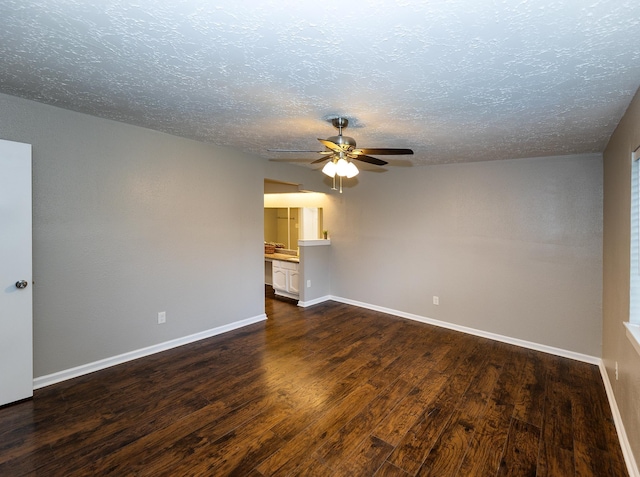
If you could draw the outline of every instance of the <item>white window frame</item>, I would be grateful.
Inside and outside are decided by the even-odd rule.
[[[627,336],[638,353],[640,354],[640,145],[632,152],[631,177],[631,213],[630,284],[629,322],[624,323]]]

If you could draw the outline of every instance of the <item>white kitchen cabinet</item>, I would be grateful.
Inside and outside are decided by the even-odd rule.
[[[287,270],[283,269],[276,265],[277,262],[273,261],[273,276],[272,283],[275,290],[279,290],[288,291],[287,276]]]
[[[298,264],[294,264],[296,265],[295,270],[289,270],[289,292],[296,295],[297,297],[299,294],[299,277]]]
[[[272,269],[273,287],[276,294],[297,299],[299,296],[299,263],[277,260],[273,260],[272,265]]]

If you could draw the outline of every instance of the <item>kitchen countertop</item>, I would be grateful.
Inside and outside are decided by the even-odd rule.
[[[281,253],[268,254],[264,253],[265,260],[269,261],[276,260],[286,261],[290,262],[299,263],[299,256],[297,256]]]

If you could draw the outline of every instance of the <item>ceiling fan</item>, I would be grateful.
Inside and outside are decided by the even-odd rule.
[[[319,151],[275,149],[268,149],[273,152],[315,152],[325,156],[311,162],[311,164],[317,164],[328,161],[321,171],[333,179],[333,190],[336,190],[336,174],[339,178],[340,192],[342,194],[342,177],[353,178],[359,173],[357,166],[350,160],[355,160],[379,166],[383,166],[389,163],[370,155],[412,155],[414,150],[403,148],[356,148],[356,142],[354,138],[343,135],[343,131],[348,125],[348,119],[343,117],[336,117],[331,119],[332,125],[338,129],[338,135],[323,139],[318,138],[319,142],[325,146],[325,150]]]

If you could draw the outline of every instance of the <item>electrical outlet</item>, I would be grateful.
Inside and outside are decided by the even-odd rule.
[[[166,312],[164,311],[158,313],[158,324],[162,324],[166,323]]]
[[[439,297],[437,296],[433,296],[433,304],[435,305],[439,305]]]
[[[616,360],[615,365],[615,378],[617,382],[619,377],[618,367],[618,363]]]
[[[307,280],[307,288],[310,288],[311,286],[311,280]]]

